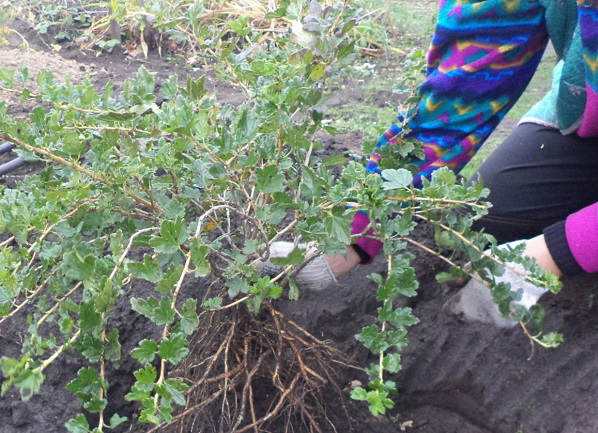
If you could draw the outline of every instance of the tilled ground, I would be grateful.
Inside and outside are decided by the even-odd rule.
[[[421,286],[419,297],[407,301],[420,321],[409,333],[411,343],[403,355],[404,369],[396,379],[400,387],[399,404],[392,418],[371,416],[364,405],[345,400],[348,410],[342,410],[341,403],[330,403],[329,416],[338,431],[372,432],[457,433],[583,433],[598,431],[598,387],[594,378],[598,375],[598,359],[593,352],[598,346],[598,317],[594,300],[598,285],[598,280],[594,275],[567,280],[562,294],[543,296],[542,303],[547,310],[546,329],[563,333],[566,341],[557,349],[532,349],[521,329],[497,330],[487,325],[463,323],[442,313],[442,306],[455,290],[436,282],[434,276],[443,266],[439,261],[419,253],[415,265]],[[287,316],[308,328],[316,337],[329,339],[358,365],[365,366],[372,358],[354,337],[361,327],[373,322],[377,306],[374,295],[375,287],[366,277],[371,272],[384,273],[385,264],[380,262],[360,267],[332,288],[323,292],[303,294],[299,303],[284,302],[278,305]],[[64,356],[59,363],[48,370],[48,378],[40,393],[27,402],[20,402],[12,391],[0,401],[0,433],[64,432],[64,422],[79,412],[77,398],[63,388],[82,365],[75,357]],[[141,61],[120,56],[105,56],[97,59],[69,50],[50,56],[52,66],[61,71],[60,61],[79,64],[79,71],[91,71],[98,86],[113,78],[118,86],[142,64],[158,73],[158,82],[176,71],[182,77],[188,72],[198,77],[210,71],[178,69],[156,58]],[[120,305],[115,313],[123,327],[124,353],[128,354],[138,341],[149,336],[147,321],[129,310],[128,305]],[[138,366],[125,362],[113,372],[110,395],[116,402],[109,408],[133,415],[138,411],[135,406],[121,400],[131,381],[131,371]],[[15,356],[20,338],[18,331],[23,322],[23,317],[0,326],[0,355]],[[358,136],[337,137],[326,142],[339,152],[354,149]],[[345,388],[352,379],[365,380],[362,372],[352,369],[339,370],[338,386]],[[37,171],[38,165],[25,167],[0,180],[2,184],[15,185],[20,176]],[[226,101],[233,103],[240,101],[239,93],[232,89],[219,86],[212,81],[212,85]],[[347,86],[346,99],[352,98],[359,90]],[[335,430],[322,420],[321,430],[329,433]],[[417,233],[420,240],[431,239],[425,230]],[[35,62],[43,70],[43,54]]]

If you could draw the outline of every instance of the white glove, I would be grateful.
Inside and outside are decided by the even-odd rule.
[[[295,280],[300,289],[312,291],[320,291],[337,282],[337,281],[329,265],[324,256],[320,254],[301,269],[295,276]],[[255,268],[259,270],[262,276],[276,276],[285,269],[285,266],[275,265],[269,260],[273,258],[286,258],[295,248],[295,244],[288,242],[275,242],[270,245],[270,252],[268,261],[260,261],[255,264]],[[308,257],[318,250],[312,248],[307,251],[305,256]],[[297,248],[305,248],[306,244],[298,244]]]
[[[466,321],[488,323],[500,328],[510,328],[516,326],[519,321],[503,317],[493,299],[489,286],[473,278],[444,305],[444,312],[450,315],[461,315]],[[514,301],[513,304],[520,305],[527,309],[536,304],[540,297],[549,290],[538,287],[527,281],[524,277],[527,273],[521,264],[508,262],[503,275],[495,278],[496,282],[510,283],[511,291],[523,290],[520,301]],[[513,247],[526,240],[513,242],[500,246],[499,248]]]

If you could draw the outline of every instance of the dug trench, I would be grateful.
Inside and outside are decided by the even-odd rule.
[[[348,393],[352,380],[367,381],[361,369],[333,364],[329,376],[319,389],[320,403],[325,410],[316,421],[320,431],[451,433],[510,433],[523,432],[546,433],[584,433],[598,431],[598,385],[595,380],[598,370],[598,359],[594,354],[598,344],[598,316],[595,298],[598,288],[598,279],[591,275],[566,280],[563,291],[557,295],[547,294],[540,300],[546,310],[545,329],[563,333],[566,341],[557,349],[532,348],[529,340],[519,327],[505,330],[478,323],[465,323],[443,314],[442,306],[456,289],[436,282],[435,275],[445,268],[441,261],[420,251],[412,250],[416,257],[414,264],[420,284],[418,297],[404,301],[421,321],[409,331],[410,344],[403,353],[403,371],[392,379],[398,383],[397,407],[387,416],[372,416],[364,404],[351,401]],[[379,260],[371,265],[361,266],[329,289],[320,292],[302,293],[299,301],[276,301],[275,308],[317,338],[340,350],[351,364],[363,368],[375,359],[354,337],[363,326],[373,322],[376,315],[375,286],[366,276],[373,272],[385,273],[385,262]],[[65,432],[64,423],[81,411],[78,399],[64,388],[85,363],[69,352],[47,370],[47,378],[40,393],[24,403],[13,390],[0,399],[0,433]],[[120,328],[125,360],[107,372],[110,383],[108,415],[116,412],[133,420],[138,416],[140,407],[123,399],[133,381],[132,372],[139,367],[128,355],[141,339],[155,336],[149,321],[131,310],[128,302],[121,302],[112,313],[111,324]],[[120,79],[134,72],[141,62],[115,56],[90,59],[76,51],[60,53],[84,69],[98,72],[95,79],[100,84],[108,78]],[[16,356],[27,311],[23,315],[0,324],[0,356]],[[302,421],[287,426],[276,421],[264,425],[263,432],[307,432],[310,428]],[[339,136],[325,141],[334,153],[346,153],[359,137]],[[181,431],[180,424],[169,430],[177,431],[215,433],[220,431],[218,424],[197,424],[190,420]],[[273,390],[271,384],[257,379],[252,388],[253,397],[265,405]],[[156,58],[142,62],[162,77],[178,71]],[[15,185],[19,177],[36,171],[34,165],[0,179],[4,185]],[[200,291],[208,282],[197,280],[187,282],[183,290],[189,293]],[[127,424],[114,431],[148,432],[152,427]],[[138,297],[153,291],[150,286],[136,285],[128,289]],[[234,89],[218,88],[219,94],[233,102],[239,97]],[[414,236],[423,243],[432,240],[432,234],[422,227]],[[359,97],[353,85],[338,97],[339,101]]]

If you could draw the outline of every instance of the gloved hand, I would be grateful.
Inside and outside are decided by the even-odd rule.
[[[311,291],[320,291],[337,282],[333,272],[328,263],[324,255],[320,254],[303,267],[295,276],[294,278],[299,288]],[[287,267],[273,264],[269,259],[276,258],[286,258],[295,248],[295,244],[288,242],[275,242],[270,245],[270,253],[268,261],[259,261],[253,266],[260,271],[261,276],[276,276]],[[318,250],[311,248],[306,252],[305,257],[309,257]],[[296,247],[306,249],[306,244],[300,244]]]
[[[447,301],[443,309],[446,314],[460,316],[467,321],[487,323],[500,328],[510,328],[516,326],[518,321],[511,318],[505,318],[500,312],[498,306],[494,301],[489,286],[472,277],[468,283]],[[536,304],[539,299],[547,290],[536,286],[529,282],[524,277],[527,273],[522,265],[515,263],[507,263],[503,276],[495,277],[497,283],[502,282],[511,284],[511,291],[523,290],[520,301],[514,301],[513,304],[521,305],[527,309]],[[500,246],[499,248],[513,247],[526,240],[513,242]]]

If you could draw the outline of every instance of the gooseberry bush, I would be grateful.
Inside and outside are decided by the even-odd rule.
[[[127,421],[123,415],[108,412],[109,367],[131,356],[139,366],[126,399],[141,403],[139,421],[161,427],[215,404],[218,409],[230,398],[237,398],[237,412],[227,420],[226,431],[248,431],[282,414],[284,405],[294,405],[311,431],[319,431],[313,414],[298,402],[326,382],[328,357],[340,356],[335,350],[277,312],[273,300],[283,297],[302,302],[293,275],[315,255],[297,247],[287,259],[278,262],[284,269],[279,275],[262,277],[253,265],[268,258],[268,245],[278,240],[300,240],[328,255],[343,253],[357,236],[349,232],[355,212],[368,212],[374,236],[383,241],[388,273],[370,276],[378,288],[372,294],[380,304],[377,322],[365,327],[357,337],[377,359],[368,369],[369,388],[355,388],[353,398],[366,401],[375,415],[392,408],[396,385],[389,377],[401,369],[400,351],[407,343],[407,328],[418,322],[409,308],[396,306],[398,297],[416,296],[418,284],[407,246],[415,246],[448,262],[442,280],[475,271],[490,284],[503,312],[521,294],[493,281],[507,262],[522,262],[531,272],[529,279],[557,290],[558,281],[521,256],[521,250],[501,251],[489,235],[470,231],[471,223],[487,210],[483,185],[465,186],[452,171],[439,170],[419,188],[412,187],[413,159],[422,153],[419,143],[401,137],[397,146],[382,149],[382,175],[367,173],[362,163],[337,155],[321,156],[323,133],[335,133],[325,118],[329,81],[338,70],[356,59],[351,33],[358,14],[347,2],[325,7],[314,1],[305,11],[300,3],[284,2],[269,18],[301,15],[302,20],[293,20],[290,32],[263,43],[247,18],[235,20],[199,48],[213,57],[215,76],[243,91],[246,100],[237,107],[223,104],[207,90],[205,79],[172,77],[158,86],[153,75],[142,67],[117,95],[110,83],[99,93],[90,82],[58,84],[49,72],[35,77],[39,91],[32,91],[27,71],[0,71],[1,87],[40,101],[27,120],[10,117],[5,103],[0,103],[0,140],[16,144],[22,157],[48,162],[40,173],[28,177],[14,189],[3,188],[0,200],[0,324],[27,314],[20,357],[0,359],[3,395],[14,386],[25,400],[40,390],[46,371],[62,356],[80,356],[85,365],[66,387],[80,399],[84,411],[65,425],[69,432],[103,432]],[[140,341],[131,353],[122,353],[120,332],[113,318],[122,302],[155,325],[159,337]],[[268,376],[278,399],[261,415],[254,405],[252,381],[257,375]],[[180,366],[189,355],[195,340],[200,346],[199,379],[191,380]],[[435,245],[423,245],[409,236],[418,224],[431,224],[435,230]],[[418,102],[413,78],[422,64],[411,59],[405,74],[409,105]],[[515,308],[513,314],[524,323],[535,320],[541,333],[542,309],[538,306],[529,311]],[[151,285],[153,294],[142,298],[133,290],[140,281]],[[546,346],[557,342],[554,334],[530,336]],[[469,270],[460,265],[463,255],[472,263]],[[402,130],[408,132],[408,115]]]

